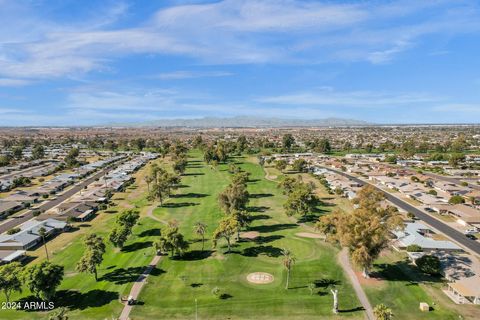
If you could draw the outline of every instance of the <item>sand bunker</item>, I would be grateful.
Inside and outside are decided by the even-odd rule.
[[[297,233],[296,236],[305,238],[322,239],[324,238],[324,235],[312,233],[304,232],[300,233]]]
[[[244,232],[240,233],[240,238],[247,239],[254,239],[260,236],[259,232],[255,231],[251,231],[249,232]]]
[[[270,283],[274,281],[274,278],[272,274],[261,272],[255,272],[247,275],[247,280],[252,283],[257,284],[266,284]]]

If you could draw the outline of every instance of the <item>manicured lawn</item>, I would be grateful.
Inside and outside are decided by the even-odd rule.
[[[118,317],[123,307],[118,298],[129,293],[132,284],[142,272],[152,258],[153,254],[151,243],[157,236],[161,223],[144,216],[140,220],[132,235],[121,252],[108,244],[104,260],[98,271],[100,281],[96,282],[92,274],[78,274],[75,270],[75,266],[83,253],[83,235],[91,233],[95,233],[106,238],[115,220],[116,212],[123,209],[136,206],[141,208],[147,204],[145,197],[145,186],[142,179],[144,168],[136,174],[138,182],[123,193],[119,193],[114,196],[114,202],[118,205],[99,213],[96,218],[89,222],[77,224],[78,230],[62,234],[47,243],[52,262],[65,266],[65,277],[59,289],[55,303],[56,307],[64,306],[70,309],[68,313],[69,319],[109,319]],[[0,319],[43,319],[47,318],[47,312],[30,312],[7,310],[0,310]],[[41,247],[29,254],[36,259],[30,263],[37,263],[45,259],[44,249]],[[12,301],[33,299],[26,288],[22,294],[17,294],[12,297]],[[2,293],[0,301],[5,301]]]
[[[141,304],[135,307],[131,315],[132,319],[193,319],[195,315],[195,298],[198,306],[198,319],[308,319],[363,318],[363,311],[358,310],[359,304],[353,291],[336,262],[337,250],[319,240],[296,237],[296,233],[305,231],[295,218],[287,217],[282,207],[285,199],[276,183],[265,179],[263,169],[256,163],[254,158],[235,158],[242,169],[251,173],[251,181],[247,184],[251,197],[249,208],[254,219],[249,231],[257,231],[261,236],[255,240],[245,240],[236,244],[232,253],[226,254],[226,243],[221,240],[215,250],[210,240],[206,244],[206,252],[201,252],[201,243],[192,230],[195,223],[200,220],[208,225],[208,238],[212,234],[223,214],[217,205],[217,194],[223,190],[230,180],[226,165],[221,165],[214,169],[204,164],[199,153],[191,153],[186,174],[182,179],[183,187],[162,207],[154,210],[155,216],[165,221],[176,219],[179,223],[181,232],[191,241],[190,252],[180,260],[164,256],[158,266],[159,271],[148,279],[148,283],[140,295]],[[284,290],[286,274],[282,266],[281,248],[288,248],[296,257],[289,290]],[[276,278],[272,284],[256,285],[247,282],[246,277],[250,272],[269,272]],[[341,314],[333,317],[330,284],[336,284],[339,291]],[[220,289],[225,299],[220,299],[211,293],[216,286]],[[307,284],[317,282],[314,293],[310,294]]]
[[[377,304],[383,303],[392,309],[396,319],[465,319],[477,319],[480,312],[479,306],[463,305],[455,305],[441,290],[443,283],[438,279],[424,276],[406,262],[404,255],[396,252],[391,252],[377,259],[373,272],[378,274],[380,278],[386,280],[373,284],[364,284],[363,286],[373,306]],[[429,312],[420,312],[419,307],[419,302],[426,302],[434,309]]]

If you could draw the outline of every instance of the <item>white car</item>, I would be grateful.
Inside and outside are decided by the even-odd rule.
[[[468,229],[463,233],[467,235],[469,234],[473,234],[478,233],[478,229],[476,228],[470,228],[472,229]]]

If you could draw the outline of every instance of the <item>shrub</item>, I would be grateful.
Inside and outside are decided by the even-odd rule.
[[[415,219],[416,217],[413,213],[409,212],[408,211],[407,216],[409,219]]]
[[[406,250],[409,252],[421,252],[423,251],[421,247],[419,245],[413,244],[408,246],[407,246]]]
[[[219,287],[214,287],[211,292],[212,292],[213,295],[219,297],[220,297],[220,295],[221,291]]]
[[[454,196],[453,196],[448,200],[449,204],[461,204],[465,203],[465,199],[463,197],[456,195]]]
[[[34,210],[32,213],[33,216],[35,217],[39,216],[41,212],[38,210]]]
[[[9,235],[12,235],[17,233],[21,231],[21,229],[19,228],[13,228],[7,231],[8,236]]]
[[[441,266],[439,258],[435,256],[431,255],[425,255],[415,261],[415,263],[421,272],[431,275],[436,275],[440,274],[441,270]]]

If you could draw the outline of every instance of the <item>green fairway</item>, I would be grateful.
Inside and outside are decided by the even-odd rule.
[[[209,240],[206,244],[206,251],[202,253],[200,240],[193,233],[193,225],[200,220],[208,225],[208,236],[212,234],[222,216],[217,203],[217,196],[231,180],[226,165],[220,165],[215,169],[204,164],[199,153],[191,153],[188,168],[182,180],[183,187],[162,207],[155,209],[154,215],[165,222],[174,219],[179,222],[180,230],[191,242],[190,250],[184,258],[173,260],[165,255],[158,266],[158,272],[148,279],[148,283],[140,295],[141,305],[135,307],[131,315],[132,319],[193,319],[195,315],[195,299],[197,299],[198,319],[274,319],[363,318],[363,313],[353,291],[336,262],[336,250],[319,240],[296,237],[296,233],[305,231],[295,218],[287,217],[282,207],[284,198],[276,183],[265,179],[263,169],[256,163],[254,158],[235,158],[242,169],[251,173],[248,189],[251,196],[249,207],[254,219],[249,231],[260,232],[257,240],[245,240],[235,245],[232,253],[226,255],[226,243],[221,241],[215,250]],[[285,273],[280,252],[282,248],[290,249],[296,258],[289,290],[285,290]],[[258,271],[271,273],[275,278],[274,283],[261,285],[250,284],[246,279],[247,274]],[[329,289],[333,283],[339,290],[340,314],[334,317],[331,311],[333,299]],[[211,292],[214,287],[219,287],[224,299],[220,299]],[[309,283],[317,283],[312,295],[308,288]]]

